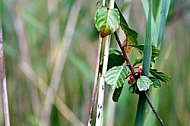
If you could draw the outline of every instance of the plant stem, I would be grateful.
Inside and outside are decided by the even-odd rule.
[[[96,101],[97,97],[98,83],[99,68],[100,60],[101,53],[102,43],[102,39],[100,35],[99,36],[98,51],[97,55],[96,64],[95,74],[94,81],[93,94],[92,92],[91,104],[89,117],[88,122],[88,126],[91,126],[92,125],[92,121],[94,108]]]
[[[125,59],[126,63],[130,70],[133,75],[134,73],[134,69],[130,63],[130,62],[127,55],[126,54],[120,40],[118,36],[117,32],[114,32],[115,37],[120,48]]]
[[[96,122],[96,126],[102,126],[103,124],[103,115],[104,99],[105,86],[105,75],[107,70],[108,60],[109,53],[110,41],[110,36],[106,36],[105,41],[105,46],[104,53],[103,64],[102,73],[100,77],[100,82],[99,89],[98,98],[97,109]],[[114,0],[110,0],[110,4],[109,8],[111,9],[114,8]],[[102,3],[105,7],[105,0],[102,0]]]
[[[4,120],[5,126],[10,126],[9,110],[8,103],[7,87],[6,80],[5,64],[4,61],[3,45],[3,38],[1,24],[1,20],[0,23],[0,72],[1,86],[2,100],[3,104],[3,108]]]
[[[162,126],[164,126],[164,122],[163,121],[153,106],[149,98],[149,97],[145,91],[144,94],[148,103],[152,110],[155,115]]]
[[[104,53],[103,64],[102,73],[100,77],[99,91],[98,96],[97,111],[96,122],[96,126],[102,126],[103,124],[103,114],[104,100],[105,84],[105,74],[107,70],[108,58],[109,53],[110,39],[109,41],[110,37],[111,36],[107,36],[105,39],[105,46]]]
[[[143,113],[140,114],[144,115],[145,113],[146,99],[153,112],[156,116],[162,126],[164,126],[164,122],[163,121],[158,114],[152,104],[146,92],[145,91],[141,91],[143,92],[140,92],[139,99],[142,99],[140,100],[139,100],[138,107],[140,110],[144,110],[142,112],[145,112]],[[134,69],[130,63],[130,62],[127,55],[126,54],[119,38],[117,33],[115,31],[114,33],[115,37],[120,48],[127,64],[127,65],[129,68],[132,74],[133,72],[134,74]],[[134,125],[138,126],[139,124],[137,121],[136,123],[138,123]],[[135,120],[140,120],[140,116],[137,117],[139,118]],[[141,119],[144,120],[144,119],[145,118]],[[141,116],[143,117],[145,116]]]
[[[151,6],[151,0],[150,0],[149,7],[148,15],[148,19],[146,25],[146,34],[144,48],[143,66],[143,73],[145,76],[149,76],[149,72],[151,59],[152,50],[151,33],[151,9],[152,11]],[[144,91],[139,94],[139,99],[137,107],[136,117],[135,122],[135,126],[143,126],[144,124],[145,115],[146,105],[146,98],[144,92]]]

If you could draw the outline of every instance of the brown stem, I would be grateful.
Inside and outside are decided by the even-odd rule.
[[[125,52],[120,40],[117,33],[115,31],[114,33],[115,37],[120,48],[125,59],[126,63],[130,70],[133,75],[134,73],[134,69],[131,64],[128,58],[128,57]],[[141,92],[145,95],[147,101],[153,112],[162,126],[164,126],[164,122],[163,121],[160,117],[158,113],[153,106],[146,92],[144,91]]]
[[[92,96],[91,101],[90,112],[88,122],[88,126],[91,126],[92,125],[92,121],[94,109],[94,107],[96,103],[97,96],[98,84],[98,80],[99,70],[100,58],[101,54],[102,42],[102,38],[99,36],[98,50],[96,64],[95,75],[94,80],[94,84]]]
[[[125,59],[126,63],[130,70],[133,75],[134,73],[134,69],[131,64],[128,58],[128,57],[125,52],[120,40],[117,33],[115,31],[114,33],[115,37],[120,48]]]
[[[153,112],[157,118],[161,125],[162,126],[164,126],[164,122],[163,121],[156,110],[155,109],[152,104],[146,92],[144,91],[143,91],[147,100],[147,101]]]

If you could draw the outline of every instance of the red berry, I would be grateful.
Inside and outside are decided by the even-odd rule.
[[[136,80],[134,79],[136,78],[132,75],[131,74],[129,79],[132,81]]]
[[[143,74],[143,70],[141,69],[139,69],[138,72],[139,75],[142,75]]]
[[[134,82],[132,80],[128,80],[128,84],[132,84]]]

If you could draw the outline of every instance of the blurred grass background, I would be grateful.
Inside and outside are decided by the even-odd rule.
[[[2,0],[0,5],[4,42],[5,61],[6,69],[11,124],[15,126],[38,126],[41,124],[46,124],[54,126],[86,125],[88,117],[93,83],[93,78],[96,60],[96,55],[98,39],[98,34],[95,29],[93,20],[96,9],[96,1],[80,0],[56,0],[52,1],[48,0],[31,0]],[[161,55],[157,61],[156,66],[159,70],[163,71],[171,77],[171,81],[169,85],[164,85],[159,89],[158,106],[158,112],[167,126],[186,126],[190,124],[190,71],[189,59],[190,49],[190,2],[187,0],[173,0],[170,7],[169,16],[167,20],[166,29],[163,42],[161,48]],[[105,109],[105,122],[110,122],[110,114],[115,111],[113,125],[111,121],[108,125],[120,126],[125,125],[133,125],[135,117],[138,97],[128,93],[128,84],[125,87],[119,102],[115,104],[109,109],[110,98],[109,93],[110,87],[108,86],[105,100],[106,104]],[[124,14],[128,19],[130,26],[139,33],[138,42],[144,42],[145,30],[145,17],[141,2],[137,1],[118,0],[117,2],[124,12]],[[56,101],[53,106],[49,106],[49,100]],[[52,87],[54,93],[48,90],[48,86]],[[0,118],[0,125],[3,125],[3,118]],[[130,54],[130,59],[133,60],[133,54]],[[51,95],[55,95],[55,99],[52,99]],[[2,113],[2,106],[0,106],[0,113]],[[159,125],[157,120],[154,125]],[[111,45],[116,45],[114,41]]]

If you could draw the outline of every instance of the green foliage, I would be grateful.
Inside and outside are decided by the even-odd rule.
[[[151,32],[151,10],[152,12],[151,0],[149,6],[148,16],[146,24],[146,34],[144,48],[143,65],[143,74],[148,77],[149,76],[149,72],[151,60],[152,53],[152,49]],[[137,107],[136,117],[135,122],[135,126],[143,126],[145,117],[146,103],[146,99],[143,93],[141,94],[140,92],[139,97],[139,101]]]
[[[124,42],[123,43],[125,52],[128,53],[132,50],[132,47],[127,45],[130,45],[137,44],[137,40],[138,34],[137,32],[130,28],[123,15],[118,7],[116,3],[115,2],[115,6],[118,10],[120,15],[120,25],[126,36],[126,38]]]
[[[155,78],[160,80],[161,81],[166,83],[167,85],[169,83],[170,79],[170,77],[162,72],[158,71],[155,69],[150,69],[150,72]]]
[[[9,97],[10,113],[11,123],[15,126],[39,126],[41,123],[40,113],[39,108],[43,108],[45,95],[38,88],[36,92],[35,84],[42,85],[41,79],[36,81],[37,78],[42,78],[49,85],[56,59],[58,49],[54,47],[60,47],[61,40],[67,24],[68,17],[72,14],[70,10],[75,1],[76,0],[67,0],[59,1],[58,5],[54,4],[50,5],[58,9],[52,12],[47,11],[48,7],[48,1],[24,1],[2,0],[0,6],[2,19],[4,44],[5,62],[7,78],[7,82]],[[189,68],[190,57],[189,59],[190,49],[189,22],[188,15],[190,14],[189,7],[189,0],[184,0],[182,3],[180,0],[172,1],[172,5],[168,4],[172,0],[166,0],[166,16],[170,5],[170,20],[167,20],[166,30],[164,33],[164,40],[161,47],[161,53],[155,64],[156,68],[160,71],[166,72],[172,78],[168,86],[162,84],[162,89],[154,89],[154,82],[150,76],[149,78],[153,81],[153,92],[151,97],[153,102],[155,100],[154,106],[158,106],[159,113],[164,120],[166,126],[175,125],[184,126],[189,125],[189,114],[184,114],[184,113],[189,113],[190,100],[187,99],[190,95],[190,85],[187,83],[189,79]],[[96,8],[93,1],[84,0],[80,16],[77,20],[77,26],[74,35],[72,39],[71,49],[68,51],[73,53],[75,57],[69,54],[66,60],[66,64],[62,72],[59,90],[57,94],[73,112],[76,117],[85,123],[86,116],[88,112],[86,109],[88,107],[87,101],[89,104],[91,94],[94,65],[96,61],[95,52],[98,39],[91,39],[99,36],[94,28],[93,19]],[[114,124],[112,125],[118,126],[127,125],[132,126],[134,122],[137,99],[137,95],[130,95],[128,91],[128,85],[124,83],[121,95],[115,109]],[[131,6],[129,17],[129,26],[138,32],[138,42],[143,42],[145,28],[144,29],[142,5],[137,1],[128,2],[119,0],[118,2],[121,12],[126,11],[128,5]],[[29,76],[21,71],[20,63],[21,63],[21,56],[27,54],[21,52],[18,47],[20,41],[18,40],[20,33],[26,37],[29,51],[29,66],[37,76]],[[157,6],[161,6],[160,1],[154,0],[152,2],[156,2],[156,6],[152,5],[155,11],[155,25],[158,29],[161,8],[158,12]],[[60,126],[71,126],[72,124],[59,111],[58,113],[57,120],[53,121],[59,121]],[[146,126],[159,126],[158,122],[154,120],[154,116],[151,110],[147,110],[146,119],[150,119],[152,123],[143,124]],[[20,22],[16,21],[22,21],[24,25],[24,30],[25,36],[20,30],[16,30],[15,26],[20,29],[19,25],[12,25]],[[50,34],[51,26],[53,26],[53,30],[59,29],[60,33],[55,32],[54,34]],[[53,40],[53,43],[50,42],[51,35],[58,36],[58,40]],[[154,43],[154,36],[159,33],[152,30],[152,42]],[[130,54],[130,60],[132,61],[136,58],[136,54]],[[74,60],[71,60],[76,57],[83,62],[83,65]],[[0,120],[0,125],[4,125],[3,119]],[[105,110],[105,117],[109,114],[109,112]],[[82,69],[84,64],[88,70]],[[176,110],[170,106],[177,106]],[[54,23],[56,24],[58,18],[58,28]],[[140,55],[138,59],[142,59],[142,55]],[[57,122],[51,122],[51,124],[56,124]],[[147,1],[149,0],[141,0],[141,2]],[[54,24],[49,26],[49,22]],[[90,34],[92,29],[94,34]],[[30,69],[26,70],[31,73]],[[129,113],[129,109],[134,111],[130,112]],[[157,38],[154,45],[157,43]],[[155,97],[155,92],[158,97]],[[104,107],[107,108],[107,103]],[[30,123],[27,122],[30,118]],[[134,47],[133,51],[136,51]],[[171,47],[171,52],[169,51]],[[169,95],[165,97],[168,93]]]
[[[156,46],[152,45],[152,54],[151,59],[154,59],[159,56],[160,52],[160,51]],[[136,48],[142,53],[144,52],[144,44],[141,44],[137,45],[131,45]]]
[[[153,78],[150,77],[150,78],[153,83],[154,88],[158,88],[161,87],[161,81],[159,79]]]
[[[125,81],[126,76],[128,71],[126,67],[127,66],[116,66],[112,68],[107,71],[105,76],[105,80],[107,84],[111,85],[113,89],[121,87],[124,83]]]
[[[137,86],[140,92],[141,91],[145,91],[149,89],[150,85],[154,84],[153,83],[147,76],[140,76],[140,78],[138,78],[137,82]]]
[[[120,96],[123,88],[123,84],[121,87],[117,88],[115,88],[112,98],[112,99],[114,102],[118,102]]]
[[[139,90],[136,83],[132,84],[129,88],[129,92],[133,94],[135,94],[133,93],[139,94]]]
[[[129,26],[124,17],[122,13],[116,3],[115,4],[115,8],[117,8],[119,12],[120,16],[120,25],[126,36],[130,38],[133,42],[133,44],[137,44],[137,40],[136,40],[138,36],[138,33],[130,28],[129,27]]]
[[[108,64],[107,68],[108,70],[113,67],[116,66],[120,66],[124,63],[125,59],[124,59],[123,55],[119,54],[116,53],[119,53],[114,51],[113,53],[109,54],[108,60]],[[101,61],[99,69],[100,74],[102,71],[102,69],[103,65]]]
[[[110,9],[106,7],[101,5],[102,6],[99,6],[97,11],[95,15],[95,26],[101,35],[103,37],[104,37],[111,34],[112,33],[116,31],[119,27],[120,20],[120,16],[118,10],[116,9]]]

